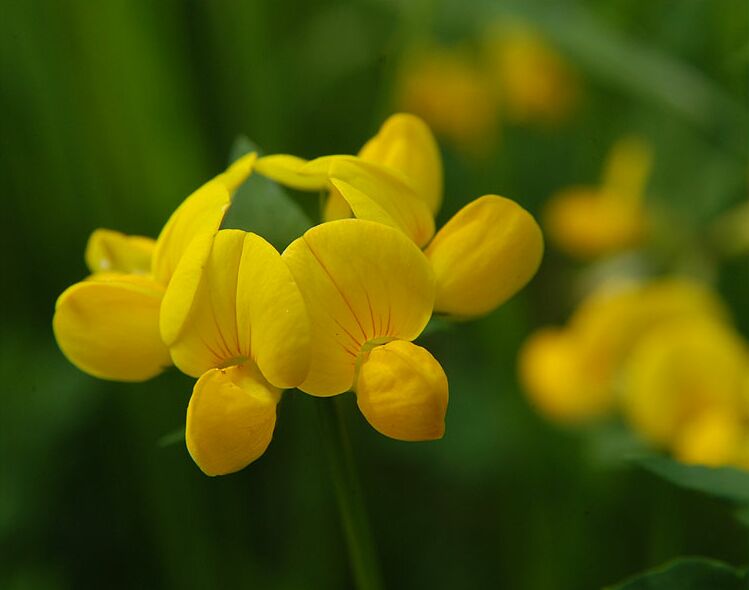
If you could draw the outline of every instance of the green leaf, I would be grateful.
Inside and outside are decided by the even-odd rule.
[[[729,467],[722,467],[716,468],[683,464],[666,457],[658,456],[637,457],[636,462],[649,471],[681,487],[701,492],[742,504],[749,504],[749,472]]]
[[[279,250],[283,250],[289,243],[301,235],[313,225],[298,203],[278,184],[269,179],[258,174],[253,174],[237,191],[221,229],[239,229],[256,233],[264,238]],[[235,141],[230,151],[231,162],[251,151],[262,152],[252,141],[240,135]]]
[[[617,585],[611,586],[608,590],[746,590],[747,579],[746,574],[724,563],[704,558],[680,558]]]
[[[240,135],[235,138],[229,152],[229,163],[233,163],[241,157],[253,151],[257,152],[258,156],[263,155],[262,150],[254,142],[244,135]]]

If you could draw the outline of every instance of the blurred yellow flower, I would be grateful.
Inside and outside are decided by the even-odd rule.
[[[605,288],[584,300],[564,328],[544,328],[531,335],[521,350],[519,361],[520,379],[532,403],[548,418],[565,423],[585,422],[619,410],[631,428],[652,445],[671,452],[679,461],[708,465],[731,465],[749,467],[749,347],[730,324],[727,311],[718,297],[704,285],[680,279],[665,279],[646,284]]]
[[[726,315],[724,308],[711,291],[694,282],[676,279],[666,279],[647,284],[622,285],[604,288],[593,293],[579,305],[565,327],[556,329],[543,329],[531,336],[521,349],[519,360],[520,379],[532,402],[549,418],[566,422],[586,421],[606,414],[615,407],[618,381],[622,365],[642,337],[656,326],[681,318],[706,317],[722,320]]]
[[[640,245],[647,236],[649,220],[643,202],[645,186],[652,166],[652,150],[644,140],[634,137],[629,137],[620,140],[614,145],[608,157],[600,187],[584,186],[568,188],[554,195],[547,203],[543,218],[544,226],[552,243],[559,249],[572,257],[590,259],[609,255]]]
[[[507,120],[519,123],[537,123],[556,124],[569,118],[580,100],[580,85],[576,75],[561,55],[550,46],[538,32],[524,24],[514,22],[510,24],[501,23],[490,27],[485,35],[484,54],[489,74],[501,101],[503,115]]]
[[[435,311],[461,318],[475,317],[490,312],[512,296],[530,280],[539,266],[543,251],[543,239],[540,228],[531,215],[514,201],[495,195],[487,195],[473,201],[461,209],[435,234],[434,214],[441,202],[442,166],[436,144],[427,126],[415,116],[399,114],[386,121],[379,133],[364,146],[361,153],[369,158],[349,156],[328,156],[307,162],[296,157],[279,155],[259,159],[257,166],[262,173],[292,187],[309,190],[329,190],[345,202],[357,218],[377,222],[399,229],[423,249],[436,276],[437,284]]]
[[[749,351],[739,335],[726,323],[704,318],[682,318],[681,320],[661,325],[644,336],[629,358],[625,367],[623,405],[626,417],[636,431],[653,444],[673,450],[678,458],[691,463],[724,464],[732,462],[747,429],[747,414],[743,396],[746,376],[749,372]]]
[[[590,355],[586,355],[574,330],[562,328],[544,328],[534,333],[524,344],[519,355],[519,367],[520,379],[530,399],[539,411],[549,418],[561,423],[575,423],[587,421],[608,413],[612,408],[614,397],[606,375],[601,373]]]
[[[185,437],[189,452],[202,471],[209,475],[225,474],[241,469],[262,455],[271,440],[276,420],[276,409],[282,389],[299,385],[306,376],[309,364],[310,328],[304,301],[288,268],[277,251],[260,236],[238,230],[221,230],[214,236],[197,237],[185,251],[165,295],[161,316],[162,331],[175,365],[187,374],[198,378],[188,407]]]
[[[354,389],[361,412],[374,428],[387,436],[408,441],[438,439],[444,434],[444,419],[448,401],[448,383],[443,370],[429,352],[411,342],[419,335],[431,317],[435,291],[434,275],[422,252],[401,232],[382,224],[352,219],[328,222],[309,230],[286,249],[282,257],[290,269],[305,301],[312,325],[312,343],[309,372],[299,387],[302,391],[318,396],[330,396]]]
[[[412,52],[404,60],[396,87],[395,103],[398,109],[416,114],[423,118],[437,134],[453,144],[458,148],[471,153],[483,153],[495,143],[499,129],[497,103],[492,85],[481,63],[467,52],[460,49],[429,47]]]
[[[729,465],[749,468],[749,464],[745,463],[742,446],[749,436],[749,430],[744,416],[739,415],[734,411],[708,410],[700,413],[683,424],[671,445],[676,459],[684,463],[710,466],[715,467]]]
[[[70,361],[81,370],[99,378],[123,381],[142,381],[153,377],[171,364],[169,352],[159,333],[159,316],[164,293],[184,252],[193,239],[213,235],[217,231],[230,204],[233,193],[252,171],[255,153],[244,157],[189,196],[174,212],[155,241],[145,237],[128,236],[109,230],[97,229],[88,241],[85,258],[92,275],[68,288],[57,300],[53,322],[55,336],[62,351]],[[210,247],[204,240],[206,256]]]

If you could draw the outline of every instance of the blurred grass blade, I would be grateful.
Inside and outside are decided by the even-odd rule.
[[[729,467],[712,468],[708,467],[682,464],[669,458],[657,456],[649,456],[636,459],[637,463],[649,471],[681,487],[711,495],[741,504],[749,504],[749,472]]]
[[[704,558],[681,558],[668,563],[664,566],[646,572],[620,584],[609,587],[608,590],[747,590],[747,574],[720,562]]]
[[[721,143],[740,154],[746,154],[748,148],[745,136],[749,120],[749,112],[743,104],[724,91],[696,68],[624,34],[596,17],[581,6],[573,6],[568,3],[557,6],[534,2],[510,3],[485,2],[484,7],[490,18],[515,16],[527,19],[540,28],[574,59],[575,63],[595,77],[636,96],[676,112],[696,126],[720,138]]]

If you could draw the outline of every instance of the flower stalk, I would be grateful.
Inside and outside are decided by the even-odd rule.
[[[382,586],[377,556],[366,510],[362,488],[357,473],[351,443],[343,415],[340,398],[319,398],[317,402],[319,419],[323,442],[346,540],[353,575],[358,590],[380,590]]]

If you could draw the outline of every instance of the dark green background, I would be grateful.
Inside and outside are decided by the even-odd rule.
[[[82,258],[87,236],[97,226],[154,236],[179,201],[222,168],[235,135],[245,134],[269,151],[309,156],[356,151],[392,109],[388,98],[401,49],[431,32],[444,41],[475,38],[476,26],[499,14],[523,14],[554,40],[580,72],[585,84],[585,106],[571,123],[554,133],[505,125],[498,149],[477,161],[445,149],[447,194],[441,222],[472,198],[488,192],[510,196],[535,212],[552,191],[571,183],[596,181],[608,145],[625,132],[641,132],[656,145],[656,169],[648,192],[673,229],[653,262],[715,277],[744,331],[749,328],[749,266],[746,256],[718,264],[700,232],[714,215],[746,196],[749,8],[735,0],[607,0],[543,3],[262,0],[254,1],[0,0],[0,261],[2,326],[0,344],[0,587],[14,589],[150,588],[348,588],[353,583],[318,432],[316,401],[295,391],[285,395],[273,444],[261,460],[237,475],[212,480],[199,473],[182,444],[160,445],[161,438],[181,428],[193,381],[172,371],[146,384],[113,384],[92,379],[65,362],[52,337],[51,320],[56,295],[86,274]],[[358,415],[349,393],[350,425],[388,588],[469,588],[576,589],[600,587],[678,555],[701,554],[739,565],[748,562],[749,541],[726,504],[679,489],[617,458],[610,435],[567,431],[545,422],[528,406],[515,381],[516,348],[534,326],[564,319],[572,306],[574,265],[550,250],[538,278],[519,297],[489,317],[423,338],[450,376],[451,394],[446,437],[436,443],[408,444],[380,437]]]

